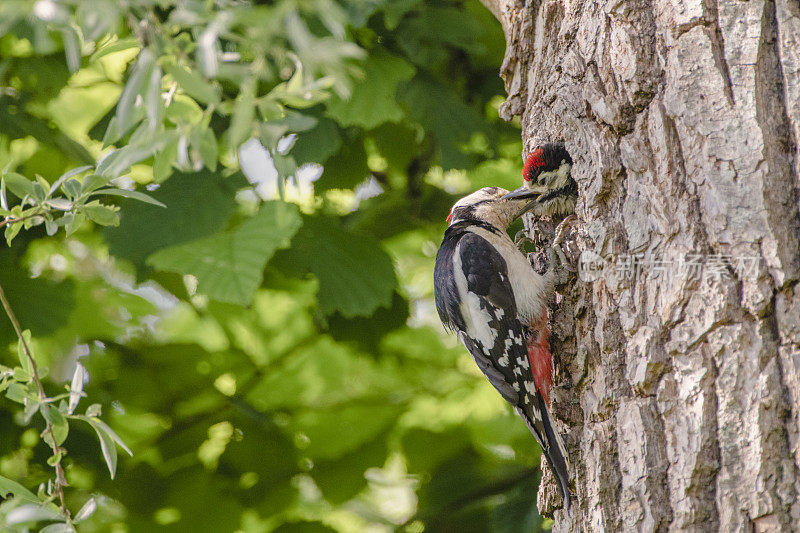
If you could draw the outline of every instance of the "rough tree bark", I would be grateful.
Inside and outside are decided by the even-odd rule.
[[[573,174],[579,184],[577,249],[616,259],[636,252],[665,262],[667,273],[645,267],[632,280],[603,275],[593,282],[577,281],[563,293],[552,318],[554,352],[560,357],[553,411],[567,440],[577,504],[571,518],[565,515],[552,477],[547,471],[539,495],[540,510],[555,517],[555,531],[800,531],[800,192],[800,2],[793,0],[481,0],[503,24],[508,47],[501,71],[509,96],[500,113],[507,119],[520,115],[526,153],[542,141],[564,140],[575,161]],[[758,256],[761,265],[757,277],[730,266],[710,278],[714,263]],[[706,277],[673,271],[687,254],[702,254]]]

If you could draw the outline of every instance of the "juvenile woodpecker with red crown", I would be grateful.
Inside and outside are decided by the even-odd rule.
[[[577,185],[571,175],[572,159],[563,143],[548,143],[537,147],[527,156],[523,168],[523,174],[524,186],[509,194],[508,198],[536,198],[529,211],[536,216],[568,215],[574,211],[578,193]]]
[[[498,187],[483,188],[459,200],[452,208],[448,218],[449,225],[437,255],[434,274],[436,308],[445,328],[455,332],[488,380],[522,418],[539,443],[546,459],[557,478],[565,508],[569,510],[571,503],[566,449],[549,413],[553,380],[553,361],[549,345],[548,306],[556,278],[556,264],[564,260],[556,241],[549,251],[549,270],[543,275],[537,273],[507,233],[507,226],[527,211],[543,214],[565,213],[565,206],[574,205],[577,188],[568,185],[572,179],[567,168],[567,182],[556,176],[560,163],[553,174],[535,188],[524,186],[511,193]]]

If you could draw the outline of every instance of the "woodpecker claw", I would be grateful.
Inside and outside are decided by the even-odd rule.
[[[549,247],[547,252],[548,258],[549,268],[553,273],[555,281],[555,285],[559,286],[565,284],[569,281],[571,274],[575,272],[570,266],[570,264],[560,246],[554,245]]]
[[[565,237],[568,230],[572,225],[578,218],[576,215],[572,214],[563,219],[556,228],[554,234],[553,245],[555,246],[560,245],[563,241]]]

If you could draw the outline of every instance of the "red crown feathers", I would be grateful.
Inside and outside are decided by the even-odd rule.
[[[532,177],[531,175],[534,170],[545,165],[544,154],[542,148],[537,148],[528,155],[524,164],[523,171],[523,178],[527,181],[531,181]]]

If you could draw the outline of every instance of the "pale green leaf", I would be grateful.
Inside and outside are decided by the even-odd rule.
[[[9,511],[5,518],[6,525],[15,525],[30,522],[49,521],[62,519],[62,517],[57,511],[39,504],[26,504]]]
[[[163,63],[163,68],[180,86],[187,94],[196,100],[208,104],[214,105],[218,104],[220,100],[218,90],[212,84],[208,82],[198,73],[178,65],[173,62],[168,60]]]
[[[6,498],[10,495],[12,495],[16,498],[32,503],[38,503],[39,499],[31,492],[19,483],[15,481],[0,475],[0,497]]]
[[[61,175],[53,184],[49,189],[48,194],[51,195],[67,180],[83,172],[92,168],[90,165],[80,166],[82,167],[75,168]]]
[[[17,346],[18,359],[19,359],[21,367],[31,376],[33,372],[33,365],[26,351],[26,346],[32,350],[31,345],[31,331],[26,329],[22,333],[22,338],[18,339]]]
[[[250,79],[244,83],[238,96],[234,104],[229,131],[229,143],[232,149],[237,149],[241,144],[252,136],[253,132],[253,123],[255,115],[255,100],[254,96],[255,86],[255,80]]]
[[[23,176],[15,172],[4,172],[3,176],[7,189],[19,198],[22,199],[28,196],[33,196],[34,192],[34,183]]]
[[[74,516],[73,521],[77,523],[89,517],[94,513],[97,508],[97,502],[95,498],[91,497],[81,508]]]
[[[103,188],[93,192],[88,196],[101,195],[119,196],[133,199],[161,207],[166,207],[166,205],[146,194],[139,191],[114,188]]]
[[[102,226],[119,226],[119,208],[115,206],[104,205],[95,200],[86,204],[82,208],[82,213],[90,220]]]
[[[198,152],[205,167],[213,171],[217,169],[218,153],[218,147],[216,137],[211,129],[207,127],[201,127],[193,131],[190,138],[190,143],[193,149]]]
[[[52,405],[48,404],[42,404],[40,411],[52,428],[56,444],[60,446],[67,438],[69,430],[68,422],[60,411]]]

